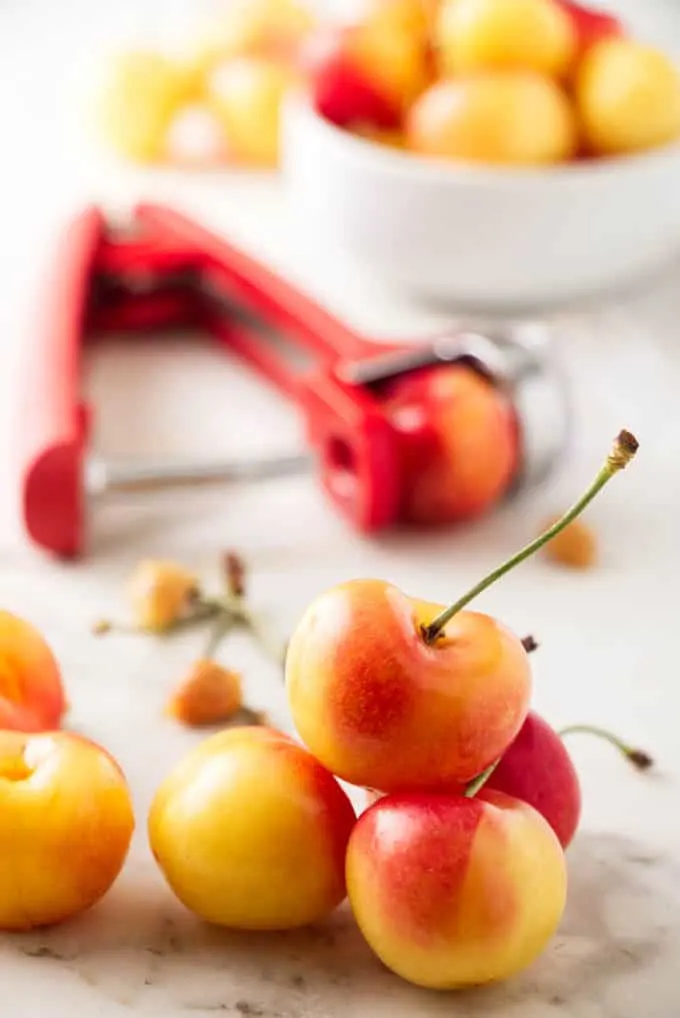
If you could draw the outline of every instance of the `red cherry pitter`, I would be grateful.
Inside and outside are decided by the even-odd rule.
[[[379,344],[357,334],[283,279],[234,246],[169,208],[142,204],[123,230],[107,222],[100,208],[88,207],[69,227],[57,257],[43,313],[43,328],[36,330],[29,350],[18,436],[21,510],[28,537],[44,550],[61,557],[76,557],[85,551],[89,502],[109,492],[187,483],[273,476],[313,466],[331,502],[362,532],[375,532],[401,521],[404,487],[413,477],[404,470],[404,436],[385,408],[385,384],[447,364],[456,364],[489,380],[511,410],[517,459],[509,491],[541,479],[559,458],[567,441],[569,414],[563,375],[549,353],[544,330],[536,325],[481,332],[455,331],[411,344]],[[108,331],[161,331],[171,328],[189,328],[210,334],[224,349],[240,356],[293,401],[304,417],[310,451],[287,459],[229,463],[106,463],[89,449],[93,410],[81,396],[81,346]],[[293,365],[307,355],[303,370]]]

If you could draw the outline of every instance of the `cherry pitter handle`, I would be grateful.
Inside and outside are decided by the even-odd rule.
[[[108,224],[98,208],[88,208],[67,229],[42,305],[42,322],[27,346],[22,406],[16,440],[23,521],[31,541],[62,558],[80,555],[85,548],[89,501],[113,490],[131,490],[168,485],[271,477],[313,466],[330,498],[355,527],[364,532],[378,531],[398,521],[403,483],[399,436],[383,407],[380,392],[385,382],[426,366],[464,362],[507,392],[517,419],[521,450],[514,486],[541,478],[566,443],[569,418],[563,374],[546,350],[544,329],[523,326],[498,332],[460,331],[410,345],[375,343],[353,331],[282,278],[230,243],[169,208],[142,204],[124,229]],[[93,455],[88,443],[93,409],[82,401],[80,351],[84,342],[109,331],[158,331],[182,327],[206,332],[229,351],[238,354],[297,405],[305,420],[309,452],[278,459],[223,463],[109,463]]]

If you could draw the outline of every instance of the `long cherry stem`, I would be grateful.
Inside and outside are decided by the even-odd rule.
[[[646,751],[630,746],[611,732],[596,725],[582,724],[574,724],[561,729],[558,733],[561,738],[573,734],[588,734],[608,742],[615,748],[634,766],[640,770],[647,770],[653,766],[654,760]]]
[[[426,643],[434,643],[440,635],[449,621],[475,598],[507,573],[534,554],[555,537],[579,516],[614,475],[626,467],[638,450],[638,441],[630,432],[621,431],[615,441],[612,449],[603,466],[590,486],[577,502],[554,524],[542,534],[511,557],[481,580],[466,594],[444,610],[428,625],[423,627],[422,633]]]

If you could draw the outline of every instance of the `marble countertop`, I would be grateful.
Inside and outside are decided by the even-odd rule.
[[[637,365],[652,372],[646,383],[622,369],[628,334],[610,330],[618,318],[587,316],[560,324],[560,340],[576,375],[598,363],[601,343],[618,369],[583,387],[580,433],[570,463],[548,485],[461,532],[407,538],[394,534],[369,543],[349,531],[306,477],[268,483],[263,486],[106,506],[93,517],[90,555],[78,566],[54,564],[9,536],[0,554],[0,603],[31,619],[47,634],[61,660],[73,707],[68,724],[105,744],[120,759],[132,785],[139,824],[129,862],[110,895],[85,918],[48,932],[0,938],[0,972],[17,1018],[39,1014],[38,993],[50,992],[52,1018],[79,1013],[113,1018],[118,1015],[249,1014],[281,1018],[328,1018],[480,1014],[492,1018],[633,1018],[673,1018],[680,1004],[676,959],[680,945],[678,686],[675,672],[675,532],[680,501],[673,416],[661,427],[663,393],[671,398],[680,380],[680,365],[658,336],[642,331]],[[634,774],[606,745],[574,736],[572,747],[583,783],[584,825],[569,853],[570,901],[558,935],[545,955],[524,975],[502,987],[446,997],[416,991],[385,972],[362,943],[344,910],[319,929],[286,936],[249,937],[209,930],[183,911],[158,876],[146,843],[145,816],[154,789],[172,764],[200,737],[161,717],[166,696],[202,646],[196,633],[167,642],[112,635],[102,642],[88,633],[94,618],[123,615],[122,583],[140,555],[171,555],[198,569],[215,584],[218,554],[226,545],[240,549],[250,565],[252,602],[270,618],[274,632],[285,635],[315,592],[352,575],[384,575],[409,591],[445,600],[465,588],[483,570],[519,545],[551,508],[563,507],[594,469],[620,424],[634,427],[642,442],[638,458],[590,510],[601,541],[602,562],[589,574],[563,573],[535,560],[479,600],[520,632],[534,632],[541,645],[535,656],[536,707],[558,725],[584,720],[606,725],[655,754],[658,764],[653,774]],[[91,391],[101,398],[101,448],[121,446],[136,432],[154,452],[172,448],[175,434],[187,452],[208,446],[233,447],[230,431],[248,394],[248,375],[205,349],[190,355],[180,339],[163,350],[104,348],[90,375]],[[280,675],[246,639],[236,639],[223,647],[223,660],[243,671],[249,704],[266,709],[277,724],[289,726]],[[182,395],[188,373],[204,393],[220,374],[226,397],[224,411],[202,420],[191,442],[177,425],[203,413],[200,404]],[[288,411],[263,394],[254,447],[276,427],[281,447],[296,440]],[[147,385],[153,394],[153,416],[135,421],[119,414],[123,392]],[[171,425],[167,410],[176,402],[184,409]]]
[[[110,895],[86,917],[46,933],[0,938],[3,1005],[14,1018],[36,1018],[48,993],[50,1018],[228,1014],[272,1018],[364,1018],[480,1015],[484,1018],[675,1018],[680,1012],[680,841],[677,649],[677,520],[680,514],[679,272],[672,267],[667,275],[605,307],[574,308],[553,318],[554,337],[576,387],[579,413],[573,450],[550,483],[462,530],[417,537],[394,533],[369,542],[350,532],[307,477],[290,478],[253,487],[111,503],[92,515],[90,555],[76,566],[51,562],[23,543],[8,477],[0,488],[0,604],[28,617],[46,633],[61,661],[73,708],[68,724],[105,744],[121,761],[133,788],[138,824],[129,862]],[[155,554],[179,558],[216,583],[217,557],[227,545],[241,550],[249,564],[251,597],[283,637],[316,592],[350,576],[375,574],[427,598],[449,600],[533,533],[546,513],[565,506],[594,472],[617,430],[624,426],[637,432],[642,448],[632,468],[613,482],[590,511],[603,553],[597,570],[571,575],[534,560],[480,599],[479,606],[540,640],[535,663],[536,707],[557,725],[583,721],[606,725],[656,755],[658,768],[650,775],[633,774],[607,746],[576,736],[571,744],[583,783],[584,824],[569,854],[570,900],[559,934],[545,955],[525,974],[504,986],[458,995],[426,994],[390,976],[370,955],[342,909],[325,927],[287,936],[243,936],[206,929],[177,904],[155,870],[146,842],[145,816],[153,791],[170,766],[200,737],[161,717],[165,697],[202,645],[198,633],[165,643],[113,635],[102,643],[88,631],[94,619],[123,613],[122,584],[138,557]],[[13,370],[36,305],[35,284],[59,226],[90,197],[118,209],[141,196],[174,202],[287,271],[341,314],[373,334],[416,335],[447,318],[412,306],[333,258],[311,260],[301,251],[276,180],[254,177],[187,179],[118,167],[82,137],[66,96],[81,89],[83,68],[76,60],[57,72],[62,50],[36,29],[34,40],[40,87],[6,32],[3,65],[24,90],[21,108],[13,106],[14,157],[7,160],[0,199],[4,228],[0,358],[0,464],[7,464],[12,444]],[[291,452],[302,439],[298,417],[236,364],[185,336],[164,344],[106,345],[87,367],[87,387],[98,409],[96,448],[111,454],[205,455]],[[250,704],[267,709],[276,724],[289,725],[280,677],[246,640],[224,647],[224,660],[243,671]],[[76,20],[63,24],[62,42],[74,52],[89,38]],[[52,145],[48,187],[40,144]],[[111,31],[122,4],[102,17]]]

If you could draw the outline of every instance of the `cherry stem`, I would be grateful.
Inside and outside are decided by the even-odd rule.
[[[225,611],[218,619],[211,633],[203,653],[204,660],[211,660],[215,655],[223,639],[234,623],[234,617]]]
[[[245,580],[246,574],[245,565],[242,559],[238,553],[234,551],[227,551],[223,557],[223,568],[225,579],[227,592],[230,597],[237,599],[241,599],[245,597]]]
[[[218,624],[213,632],[209,647],[212,654],[216,652],[222,638],[232,625],[241,625],[249,631],[264,652],[279,668],[283,669],[285,662],[285,647],[280,646],[270,633],[269,629],[247,605],[243,596],[229,593],[226,597],[202,600],[202,604],[207,608],[211,607],[218,617]]]
[[[611,732],[598,726],[585,724],[575,724],[561,729],[558,733],[562,739],[571,734],[589,734],[608,742],[613,746],[634,766],[640,770],[646,770],[653,766],[654,760],[646,751],[638,749],[629,745]]]
[[[612,449],[603,466],[590,486],[581,497],[561,518],[537,538],[528,544],[481,580],[466,594],[439,614],[430,624],[422,627],[422,634],[426,643],[431,644],[438,638],[449,621],[475,598],[511,570],[533,555],[560,533],[581,514],[613,476],[627,466],[637,452],[638,446],[637,440],[630,432],[621,431],[615,441]]]
[[[483,771],[467,785],[464,792],[464,796],[471,798],[475,796],[482,788],[493,773],[500,762],[500,757]]]

